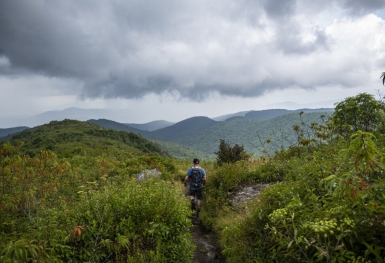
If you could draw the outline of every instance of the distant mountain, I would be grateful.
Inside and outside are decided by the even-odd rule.
[[[233,117],[245,116],[249,111],[241,111],[243,112],[239,112],[230,114],[223,115],[216,117],[212,118],[213,120],[218,121],[224,121]]]
[[[309,109],[305,108],[296,110],[274,109],[255,111],[248,111],[225,115],[215,118],[224,120],[219,121],[203,116],[192,117],[176,123],[172,123],[165,121],[158,121],[142,124],[130,124],[117,122],[109,119],[99,118],[86,120],[91,124],[96,124],[104,128],[138,134],[143,138],[159,144],[165,150],[176,157],[181,158],[194,156],[201,156],[206,159],[211,158],[216,158],[214,152],[218,150],[219,143],[220,139],[225,139],[231,144],[236,144],[243,145],[248,152],[259,155],[262,151],[257,147],[263,142],[270,138],[278,137],[278,142],[273,140],[269,147],[274,150],[290,146],[290,140],[295,142],[295,137],[292,128],[294,124],[301,124],[302,121],[309,122],[322,122],[321,115],[328,117],[333,113],[334,108],[327,108]],[[6,137],[0,137],[0,141],[13,139],[12,134],[17,132],[24,133],[36,129],[34,127],[25,131],[19,132],[23,129],[27,129],[27,127],[14,127],[16,128],[0,129]],[[55,144],[47,136],[43,136],[36,139],[36,143],[40,140],[45,141],[50,148],[54,148]],[[303,111],[303,116],[298,114]],[[166,127],[160,128],[162,125],[166,125]],[[74,107],[72,110],[77,111]],[[13,137],[17,138],[18,134]]]
[[[66,119],[71,119],[75,120],[84,121],[91,119],[125,119],[124,116],[126,116],[128,120],[128,114],[133,114],[123,110],[118,111],[106,109],[85,109],[73,107],[65,109],[61,110],[49,111],[36,115],[27,117],[22,117],[4,118],[0,119],[1,127],[8,127],[25,126],[32,127],[40,125],[49,123],[51,121],[60,121]]]
[[[277,117],[282,115],[291,113],[296,112],[330,112],[334,111],[334,108],[298,108],[301,104],[296,104],[294,103],[297,107],[297,109],[283,109],[277,108],[262,110],[255,110],[245,111],[229,114],[216,117],[212,118],[213,120],[218,121],[224,121],[230,119],[234,117],[244,117],[254,119],[258,119],[265,120]]]
[[[154,131],[150,133],[150,138],[156,140],[166,141],[177,142],[177,143],[182,142],[187,138],[208,128],[218,123],[217,122],[207,117],[200,116],[202,117],[192,117],[165,128]],[[142,135],[145,136],[147,135]]]
[[[104,119],[89,119],[91,120],[87,120],[87,122],[93,123],[106,128],[116,130],[129,132],[133,132],[139,134],[145,133],[147,132],[136,128],[134,128],[125,124],[110,120]]]
[[[283,115],[295,112],[331,112],[335,110],[332,108],[328,108],[308,109],[304,108],[304,109],[291,110],[281,109],[271,109],[267,110],[251,111],[247,112],[244,117],[246,118],[255,119],[265,120],[274,118]]]
[[[125,120],[136,117],[136,112],[131,110],[91,109],[85,109],[73,107],[61,110],[49,111],[37,115],[26,117],[6,117],[0,118],[0,127],[5,128],[18,127],[22,126],[33,127],[51,122],[52,121],[60,121],[66,119],[85,121],[92,119],[103,119],[110,120],[128,125],[128,126],[145,131],[153,131],[171,126],[176,123],[163,120],[157,120],[143,124],[129,123]],[[257,111],[255,110],[232,113],[212,118],[211,119],[215,121],[224,121],[233,117],[242,116],[240,117],[247,116],[253,118],[261,114],[272,113],[272,111],[280,111],[277,108],[273,109],[263,110]],[[283,107],[282,113],[289,113],[286,111],[299,111],[298,107],[301,104],[296,104],[298,109],[292,110]],[[311,107],[314,109],[302,107],[302,109],[317,111],[324,111],[324,109]],[[279,116],[278,114],[270,116],[273,117]],[[330,110],[334,110],[331,107]]]
[[[218,150],[220,139],[225,139],[231,144],[243,145],[248,152],[258,155],[262,153],[259,146],[268,139],[273,140],[269,146],[271,151],[290,146],[296,139],[295,134],[292,129],[293,125],[303,122],[312,123],[323,123],[322,115],[329,117],[333,112],[329,109],[318,110],[307,109],[293,111],[286,110],[276,110],[256,111],[248,112],[245,117],[239,116],[234,116],[224,121],[216,121],[206,117],[195,117],[184,120],[168,127],[150,132],[132,128],[112,121],[104,120],[92,121],[104,127],[121,130],[136,132],[145,138],[157,142],[161,145],[166,148],[169,153],[179,157],[184,157],[183,152],[199,151],[205,154],[204,158],[215,158],[214,152]],[[179,144],[182,148],[175,147],[175,144]],[[300,116],[301,111],[305,112]]]
[[[268,110],[250,111],[246,113],[244,117],[247,118],[252,119],[256,119],[265,120],[270,119],[286,114],[293,112],[294,111],[283,109],[270,109]]]
[[[21,127],[6,128],[4,129],[0,128],[0,138],[3,137],[5,137],[22,131],[29,128],[30,127],[23,126],[19,126]]]
[[[301,104],[289,101],[277,103],[266,105],[266,108],[271,108],[269,109],[278,108],[283,109],[296,110],[306,108],[314,108],[312,109],[319,108],[334,108],[336,103],[338,103],[342,101],[340,100],[329,100],[327,101],[323,101]]]
[[[293,130],[293,125],[297,124],[301,126],[301,122],[309,123],[323,123],[322,115],[324,115],[326,120],[333,113],[329,112],[306,112],[300,117],[298,112],[293,112],[270,119],[262,120],[243,117],[234,117],[220,123],[193,135],[178,143],[188,146],[214,156],[214,152],[218,150],[220,139],[224,139],[232,145],[244,145],[246,151],[253,154],[258,155],[262,154],[263,146],[267,139],[271,139],[272,142],[266,146],[268,151],[272,152],[282,147],[286,148],[296,143],[296,135]]]
[[[225,121],[216,121],[206,117],[193,117],[164,128],[152,131],[145,131],[133,128],[124,124],[108,120],[89,120],[89,121],[107,128],[132,132],[140,134],[145,138],[151,140],[176,143],[202,151],[208,154],[213,154],[217,147],[220,139],[226,139],[238,144],[242,143],[246,145],[248,150],[254,151],[250,145],[251,141],[255,142],[256,131],[267,136],[267,131],[277,131],[283,128],[289,131],[296,122],[300,123],[299,112],[303,111],[306,114],[302,115],[313,122],[321,122],[320,116],[325,114],[326,118],[332,114],[333,109],[325,108],[327,109],[305,109],[295,110],[275,109],[247,112],[244,117],[234,115]]]
[[[147,123],[142,124],[128,123],[126,125],[140,130],[147,131],[153,131],[167,127],[171,126],[172,125],[176,123],[172,122],[171,122],[163,120],[156,120],[158,121],[154,121]]]

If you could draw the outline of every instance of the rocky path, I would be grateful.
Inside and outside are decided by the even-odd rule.
[[[193,263],[220,263],[225,262],[224,258],[222,257],[221,252],[219,248],[216,244],[216,242],[212,234],[208,234],[203,231],[200,224],[195,215],[192,219],[193,221],[193,226],[191,231],[192,235],[193,243],[197,246],[194,252],[194,256]]]
[[[193,222],[193,226],[191,230],[193,243],[197,246],[194,252],[194,256],[193,263],[222,263],[226,262],[224,258],[221,254],[221,252],[217,245],[215,237],[211,234],[208,234],[204,232],[196,216],[193,216],[192,220]],[[229,195],[230,203],[234,206],[249,200],[256,198],[263,189],[270,184],[248,184],[250,185],[241,186],[235,191]],[[188,197],[187,191],[185,196]]]

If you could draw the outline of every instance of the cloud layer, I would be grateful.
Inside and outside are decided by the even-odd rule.
[[[149,94],[170,95],[178,99],[189,98],[202,100],[216,94],[241,97],[258,97],[268,92],[290,88],[314,89],[333,86],[351,88],[364,85],[372,78],[379,78],[380,72],[385,70],[385,20],[378,14],[385,10],[385,0],[335,0],[331,1],[317,0],[312,1],[298,0],[222,0],[204,1],[170,0],[144,1],[102,0],[67,1],[23,0],[19,1],[3,0],[0,5],[0,75],[8,78],[24,76],[40,76],[64,80],[77,85],[60,85],[56,87],[60,94],[75,95],[84,99],[105,98],[140,98]]]

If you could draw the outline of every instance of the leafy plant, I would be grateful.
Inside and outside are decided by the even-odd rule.
[[[243,146],[244,145],[240,146],[236,143],[233,147],[228,143],[225,140],[221,139],[218,151],[214,154],[218,155],[216,160],[218,165],[221,165],[225,163],[235,163],[235,162],[243,160],[247,160],[251,155],[246,153]]]

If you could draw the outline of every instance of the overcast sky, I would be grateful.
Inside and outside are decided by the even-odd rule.
[[[127,118],[116,121],[142,123],[160,119],[176,122],[189,117],[201,115],[211,117],[242,111],[272,108],[283,108],[284,102],[293,102],[307,107],[311,104],[321,107],[332,107],[336,101],[365,92],[373,94],[385,90],[380,79],[381,73],[385,71],[385,0],[152,0],[0,0],[0,117],[33,115],[47,111],[64,109],[69,107],[123,109],[127,110]]]

